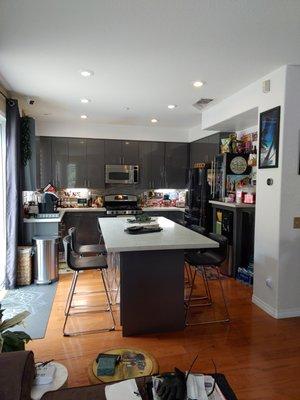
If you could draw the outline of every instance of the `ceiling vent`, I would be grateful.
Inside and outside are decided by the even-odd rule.
[[[194,107],[200,110],[201,110],[206,107],[209,103],[213,101],[215,99],[205,98],[201,98],[201,99],[197,101],[197,102],[193,104]]]

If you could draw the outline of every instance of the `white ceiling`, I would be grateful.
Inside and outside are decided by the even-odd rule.
[[[189,128],[200,123],[200,112],[191,106],[201,97],[211,97],[219,101],[269,72],[284,64],[300,64],[300,1],[295,0],[61,0],[0,0],[0,71],[3,82],[10,90],[36,98],[36,105],[26,110],[32,115],[39,118],[55,120],[79,120],[80,114],[87,114],[90,122],[106,124],[135,125],[148,125],[152,117],[159,119],[159,126]],[[91,69],[96,73],[92,78],[84,79],[77,73],[81,69]],[[190,82],[195,80],[202,80],[207,83],[200,89],[195,89]],[[86,105],[80,105],[80,97],[88,97],[93,101]],[[166,108],[169,103],[179,104],[172,112]]]

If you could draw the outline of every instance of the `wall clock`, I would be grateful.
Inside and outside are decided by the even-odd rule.
[[[240,174],[244,174],[248,166],[247,163],[246,159],[240,156],[237,156],[233,158],[230,163],[230,168],[233,173],[238,175]]]

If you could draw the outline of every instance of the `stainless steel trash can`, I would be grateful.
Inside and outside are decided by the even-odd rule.
[[[48,284],[58,280],[58,276],[59,254],[58,250],[59,240],[59,236],[36,236],[33,238],[34,252],[34,282],[37,284]]]

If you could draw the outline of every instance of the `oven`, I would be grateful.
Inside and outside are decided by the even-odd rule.
[[[114,183],[123,184],[137,184],[139,179],[139,166],[137,165],[106,165],[105,168],[105,183],[110,184],[116,184]]]

